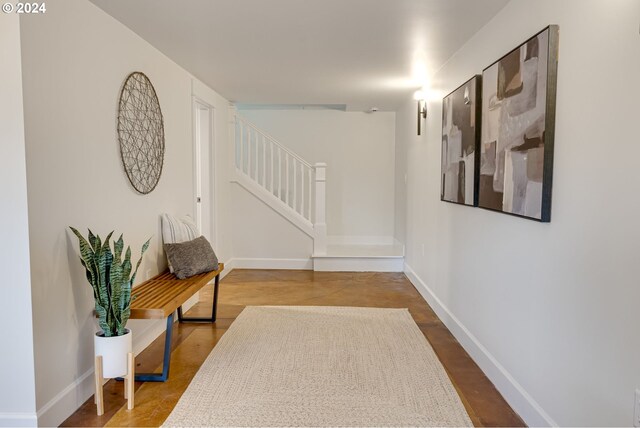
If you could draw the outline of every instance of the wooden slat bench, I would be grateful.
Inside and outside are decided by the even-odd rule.
[[[181,280],[168,271],[158,275],[133,288],[132,293],[135,297],[131,303],[131,319],[167,319],[164,353],[163,368],[162,373],[136,374],[135,381],[166,381],[169,374],[172,331],[173,327],[174,315],[177,309],[179,322],[215,322],[216,318],[219,282],[219,277],[224,268],[224,264],[220,262],[218,270],[198,275]],[[182,305],[208,283],[215,279],[212,312],[211,318],[184,318],[182,312]]]

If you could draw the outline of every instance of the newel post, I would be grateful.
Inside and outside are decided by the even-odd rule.
[[[314,235],[314,255],[322,255],[326,254],[327,246],[326,206],[326,163],[317,163],[314,165],[315,173],[315,212]]]

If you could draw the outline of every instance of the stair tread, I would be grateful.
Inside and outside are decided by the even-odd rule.
[[[343,244],[339,245],[328,245],[327,248],[326,254],[318,255],[315,254],[311,257],[318,258],[348,258],[400,258],[404,257],[404,250],[403,246],[399,244],[385,245],[364,245]]]

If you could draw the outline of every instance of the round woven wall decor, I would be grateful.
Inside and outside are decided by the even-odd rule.
[[[165,143],[163,117],[157,96],[154,87],[146,75],[140,72],[133,72],[126,79],[120,94],[118,117],[118,135],[122,162],[129,180],[134,188],[142,194],[147,194],[154,190],[160,178],[163,166]]]

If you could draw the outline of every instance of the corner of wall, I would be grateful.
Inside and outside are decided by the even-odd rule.
[[[0,375],[3,385],[0,395],[0,426],[35,426],[36,418],[35,413],[36,405],[32,303],[33,296],[31,291],[28,207],[24,122],[23,86],[21,56],[21,28],[19,16],[15,14],[1,14],[0,19],[0,49],[2,60],[0,64],[0,110],[2,142],[0,146],[0,157],[2,164],[0,171],[0,192],[4,208],[0,214],[0,222],[11,226],[3,231],[3,245],[0,251],[0,269],[3,273],[4,284],[0,304],[0,321],[3,325],[0,339],[4,347],[0,357]]]

